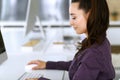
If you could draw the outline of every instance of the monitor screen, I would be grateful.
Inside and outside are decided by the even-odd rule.
[[[0,32],[0,64],[4,62],[6,59],[7,61],[7,57],[6,50],[4,44],[4,43],[1,31]]]
[[[1,55],[4,51],[5,53],[5,46],[4,45],[2,35],[0,30],[0,53]]]

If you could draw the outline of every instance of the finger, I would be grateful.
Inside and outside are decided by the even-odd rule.
[[[34,67],[31,69],[35,70],[39,70],[41,68],[38,66]]]
[[[36,61],[32,61],[28,64],[35,64],[39,65],[43,62],[39,60],[34,60]]]
[[[27,80],[38,80],[38,78],[27,78],[29,79],[24,79]]]
[[[28,79],[24,79],[27,80],[33,80],[30,78],[26,78]]]
[[[34,60],[32,61],[31,61],[27,64],[37,64],[38,62],[38,60]]]
[[[24,79],[27,80],[36,80],[32,78],[28,78],[30,79]]]

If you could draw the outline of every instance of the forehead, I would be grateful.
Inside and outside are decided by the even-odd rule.
[[[69,10],[69,14],[73,16],[74,15],[78,16],[81,15],[85,15],[86,14],[83,9],[79,9],[79,3],[77,1],[76,3],[72,3],[70,6]]]
[[[75,3],[71,3],[70,8],[69,6],[69,11],[70,13],[75,12],[79,10],[78,7],[79,7],[79,3],[77,2]]]

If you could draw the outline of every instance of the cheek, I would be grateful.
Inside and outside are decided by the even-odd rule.
[[[77,32],[81,34],[82,33],[86,33],[87,29],[87,25],[86,27],[87,23],[87,21],[83,18],[84,19],[79,19],[76,24],[77,28],[78,27],[77,31],[78,30]]]

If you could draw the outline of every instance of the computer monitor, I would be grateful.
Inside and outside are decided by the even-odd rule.
[[[28,0],[28,5],[27,12],[26,21],[26,25],[25,36],[28,35],[32,30],[33,32],[34,27],[35,29],[36,23],[37,21],[37,26],[40,26],[38,28],[40,32],[40,36],[43,38],[45,38],[45,34],[43,30],[43,26],[41,24],[39,14],[39,1],[41,0]]]
[[[26,21],[25,30],[26,28],[25,33],[25,40],[27,37],[27,42],[24,43],[22,47],[23,52],[24,51],[28,51],[32,50],[32,49],[40,44],[45,41],[46,37],[45,39],[45,31],[43,30],[43,26],[41,24],[39,14],[39,1],[41,0],[28,0],[28,5],[26,19]],[[37,21],[37,26],[36,24]],[[29,50],[27,50],[28,48]],[[29,48],[30,46],[30,49]]]
[[[4,43],[3,39],[2,34],[0,29],[0,64],[2,64],[6,59],[7,61],[7,55],[6,50],[4,44]]]

